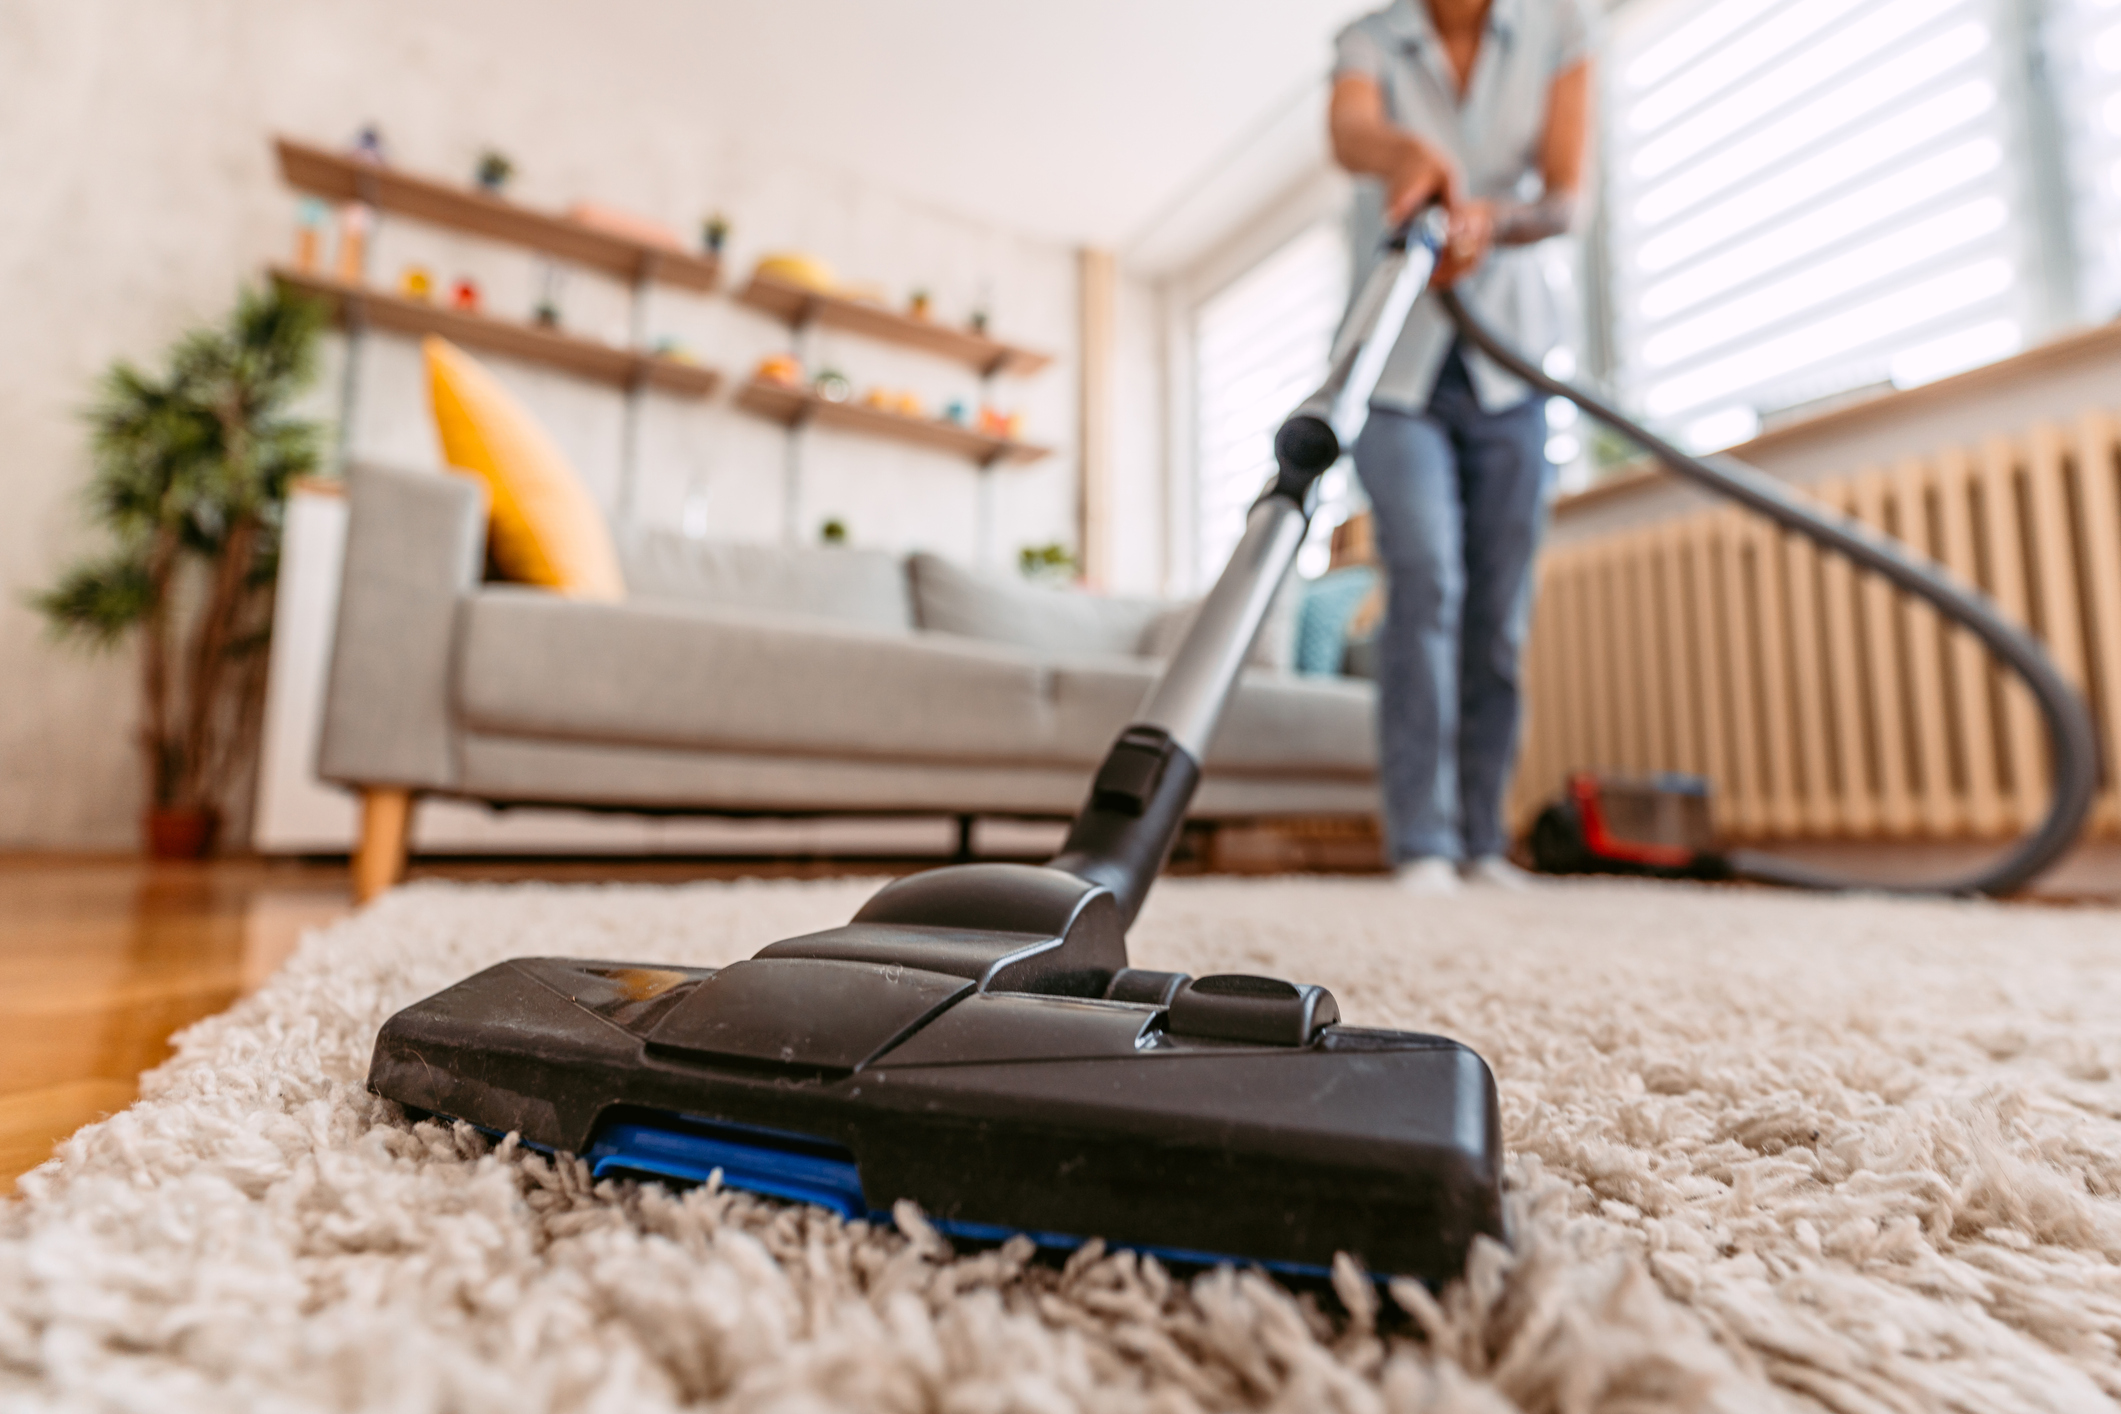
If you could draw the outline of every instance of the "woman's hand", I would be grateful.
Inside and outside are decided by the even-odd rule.
[[[1396,228],[1410,219],[1432,200],[1441,200],[1448,207],[1459,201],[1460,177],[1450,159],[1440,151],[1410,134],[1397,134],[1402,139],[1400,152],[1385,175],[1386,198],[1385,219],[1388,228]]]
[[[1492,201],[1481,199],[1447,201],[1448,219],[1445,241],[1430,282],[1433,288],[1449,288],[1478,269],[1495,243],[1496,227],[1496,208]]]

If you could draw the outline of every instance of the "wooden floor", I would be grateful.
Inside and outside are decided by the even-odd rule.
[[[305,930],[350,914],[346,866],[236,859],[189,865],[151,864],[137,859],[0,855],[0,1196],[74,1130],[132,1102],[139,1075],[169,1055],[169,1036],[259,986],[291,952]],[[845,861],[533,861],[415,864],[415,877],[660,882],[743,876],[812,877],[860,872],[899,873],[935,865],[935,859]],[[2032,902],[2121,904],[2121,842],[2085,846],[2040,884]],[[1935,846],[1861,850],[1844,845],[1797,850],[1819,864],[1925,874],[1964,864],[1975,851]],[[1282,855],[1278,868],[1335,868],[1333,861]],[[1240,851],[1218,868],[1255,873]]]
[[[202,864],[152,864],[135,858],[0,856],[0,1196],[12,1191],[16,1176],[48,1158],[54,1145],[83,1125],[129,1105],[141,1073],[167,1058],[171,1034],[224,1008],[263,982],[292,951],[304,931],[352,913],[345,866],[235,859]],[[782,877],[904,872],[936,861],[883,860],[858,862],[494,862],[417,865],[415,876],[664,882],[764,873]]]

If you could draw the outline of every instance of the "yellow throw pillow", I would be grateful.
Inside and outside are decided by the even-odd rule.
[[[623,599],[625,589],[613,540],[600,511],[549,434],[488,371],[447,340],[429,336],[423,342],[434,416],[447,464],[485,481],[491,503],[489,537],[492,561],[507,580],[550,588],[570,597],[609,601]]]

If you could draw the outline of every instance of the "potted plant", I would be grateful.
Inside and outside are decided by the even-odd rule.
[[[290,402],[312,376],[322,308],[275,292],[245,292],[223,326],[193,331],[176,341],[159,374],[119,360],[102,378],[99,398],[88,413],[94,468],[87,496],[93,517],[110,536],[111,548],[78,562],[33,601],[59,637],[97,649],[111,649],[138,632],[141,699],[140,737],[148,784],[147,844],[156,857],[199,857],[210,850],[226,793],[257,735],[283,507],[289,483],[317,468],[322,440],[318,424],[290,416]]]

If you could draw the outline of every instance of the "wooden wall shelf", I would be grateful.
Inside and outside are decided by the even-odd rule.
[[[843,329],[869,337],[910,346],[967,364],[985,376],[1000,373],[1023,375],[1038,372],[1051,362],[1050,355],[1010,345],[973,332],[890,310],[874,303],[820,292],[768,275],[755,274],[735,296],[739,302],[764,312],[792,327],[815,323]]]
[[[545,213],[475,189],[357,160],[354,156],[279,137],[275,145],[283,178],[296,189],[339,201],[359,200],[415,219],[516,244],[630,281],[644,279],[697,291],[711,291],[719,281],[720,263],[717,257],[635,241],[565,217]]]
[[[327,302],[339,320],[409,334],[436,334],[466,346],[550,366],[584,378],[624,388],[647,385],[679,396],[706,397],[719,385],[720,375],[713,369],[683,361],[641,353],[577,335],[458,310],[308,273],[277,267],[270,272],[277,285]]]
[[[849,402],[829,402],[803,389],[752,379],[737,389],[736,405],[749,413],[790,427],[809,422],[859,434],[894,439],[962,456],[984,467],[1032,462],[1049,455],[1052,449],[1011,439],[993,437],[944,420],[910,416]]]

